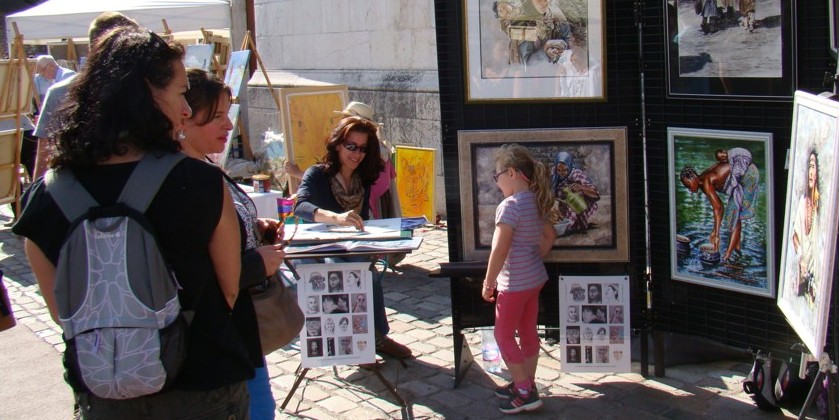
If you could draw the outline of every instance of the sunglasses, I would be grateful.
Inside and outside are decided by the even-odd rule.
[[[508,171],[505,169],[500,172],[493,174],[492,179],[493,177],[494,182],[498,182],[499,177]]]
[[[353,152],[357,151],[361,153],[367,153],[368,148],[365,146],[359,146],[355,144],[351,143],[342,143],[343,147],[347,150],[351,152]]]

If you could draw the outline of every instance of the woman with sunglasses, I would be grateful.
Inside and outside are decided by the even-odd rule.
[[[297,200],[294,211],[295,215],[304,220],[346,226],[352,226],[360,230],[364,230],[364,220],[369,219],[370,209],[369,199],[371,187],[378,177],[383,168],[379,145],[378,128],[374,122],[357,116],[343,118],[327,138],[326,153],[321,163],[308,168],[304,174],[297,192]],[[389,326],[385,311],[383,292],[379,275],[374,277],[373,287],[374,307],[374,319],[376,334],[376,351],[400,359],[411,357],[411,350],[387,337]]]

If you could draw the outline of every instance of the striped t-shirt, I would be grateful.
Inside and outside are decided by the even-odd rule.
[[[514,292],[532,289],[540,286],[546,282],[548,277],[544,264],[538,253],[544,223],[539,216],[535,194],[530,190],[514,194],[504,199],[499,205],[496,211],[496,225],[503,223],[512,227],[513,231],[511,247],[497,280],[497,290],[502,291]]]

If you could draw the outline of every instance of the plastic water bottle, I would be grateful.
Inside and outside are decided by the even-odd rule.
[[[501,373],[501,357],[499,349],[494,337],[494,328],[491,328],[482,330],[482,358],[485,371],[492,373]]]

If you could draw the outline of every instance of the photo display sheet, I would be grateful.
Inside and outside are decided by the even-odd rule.
[[[305,316],[304,327],[300,335],[302,367],[306,368],[342,365],[355,365],[375,362],[375,343],[373,321],[372,278],[369,262],[357,263],[299,264],[296,267],[301,279],[297,284],[298,302]]]
[[[560,276],[559,293],[562,355],[561,372],[631,372],[631,352],[629,328],[629,285],[628,276]]]

